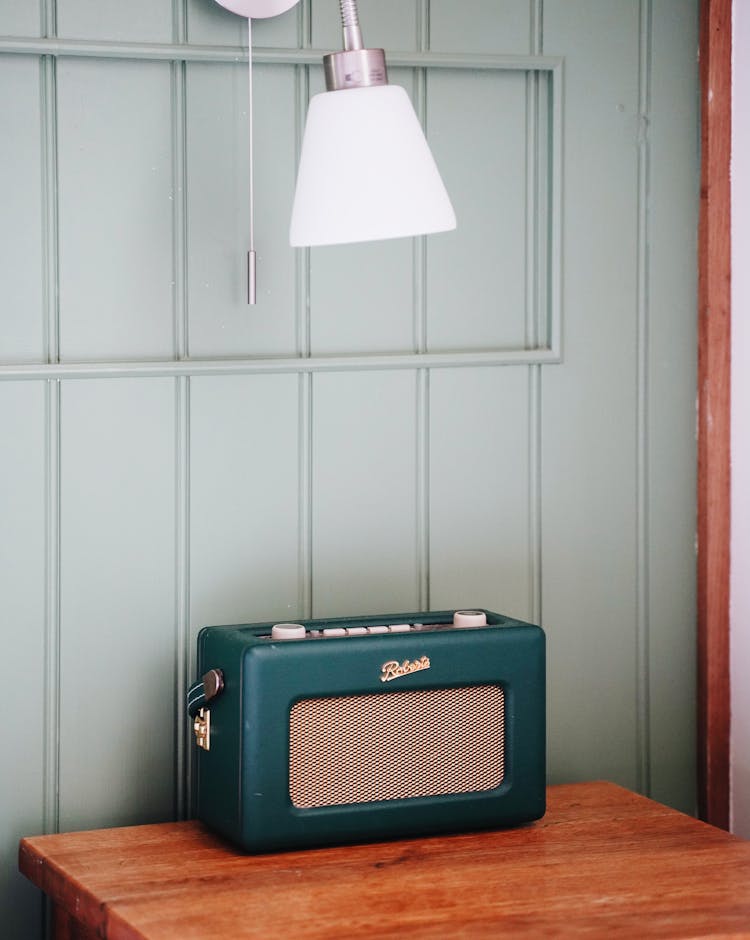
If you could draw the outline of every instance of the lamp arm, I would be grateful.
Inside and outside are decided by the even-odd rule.
[[[358,17],[357,0],[340,0],[340,7],[342,22],[344,42],[344,49],[347,51],[363,49],[363,41]]]

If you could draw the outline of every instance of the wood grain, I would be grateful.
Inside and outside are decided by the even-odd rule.
[[[730,231],[731,77],[731,0],[702,0],[700,45],[702,128],[701,204],[699,242],[698,474],[698,565],[697,588],[698,635],[698,745],[699,811],[702,818],[725,829],[729,827],[729,740],[730,716],[729,651],[730,421],[731,278]]]
[[[314,938],[390,937],[407,931],[411,937],[483,937],[509,933],[515,937],[578,934],[650,937],[750,936],[750,843],[611,784],[592,783],[550,787],[547,816],[536,824],[511,830],[256,856],[241,855],[195,821],[27,838],[20,843],[20,870],[87,929],[114,940],[178,940],[236,937],[281,937]]]
[[[52,916],[52,935],[55,940],[96,940],[97,933],[83,924],[60,905],[53,905]]]

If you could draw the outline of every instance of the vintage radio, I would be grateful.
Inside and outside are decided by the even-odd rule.
[[[522,824],[542,816],[545,809],[545,642],[539,627],[483,610],[317,620],[293,623],[205,627],[198,637],[198,674],[204,677],[189,690],[188,703],[197,742],[197,816],[209,826],[250,852]]]

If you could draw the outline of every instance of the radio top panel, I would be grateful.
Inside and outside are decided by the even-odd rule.
[[[346,637],[448,630],[484,627],[488,625],[487,614],[484,610],[461,610],[454,613],[451,621],[434,623],[413,622],[346,626],[339,624],[318,629],[309,628],[299,623],[278,623],[271,626],[270,634],[262,634],[261,637],[277,641],[316,639],[324,639],[336,637]]]
[[[416,612],[341,618],[308,620],[297,622],[270,622],[204,627],[198,636],[199,670],[209,669],[188,691],[188,708],[192,716],[207,702],[217,697],[223,687],[225,669],[240,657],[265,649],[278,651],[284,660],[296,657],[294,650],[306,650],[302,655],[316,657],[322,646],[339,652],[368,649],[399,647],[418,637],[430,646],[434,643],[450,642],[450,634],[489,638],[489,634],[514,632],[514,628],[540,630],[530,625],[485,609]],[[351,638],[359,638],[364,642],[348,646]],[[393,648],[393,658],[401,655]],[[345,641],[343,645],[334,644],[338,640]],[[206,654],[209,645],[214,652]]]

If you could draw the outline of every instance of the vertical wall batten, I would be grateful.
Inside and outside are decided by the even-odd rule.
[[[41,131],[43,171],[42,189],[43,207],[43,230],[42,245],[44,268],[42,274],[45,315],[44,320],[47,361],[51,363],[59,362],[60,334],[59,309],[59,259],[57,145],[57,61],[55,56],[40,56],[42,104],[41,108],[42,124]]]
[[[430,470],[430,369],[417,369],[416,376],[416,503],[417,605],[420,610],[430,610],[430,496],[429,492]],[[427,350],[427,239],[423,237],[412,238],[413,252],[412,256],[414,301],[413,312],[414,334],[414,352],[423,353]],[[428,51],[430,46],[430,0],[418,0],[416,8],[416,29],[417,45],[420,52]],[[427,75],[425,69],[416,69],[414,86],[416,111],[427,135],[427,98],[428,90]]]
[[[649,215],[648,211],[649,189],[649,148],[648,127],[650,118],[651,28],[651,0],[640,0],[639,11],[638,144],[637,214],[636,363],[636,440],[635,449],[636,471],[636,508],[635,517],[636,559],[636,710],[637,783],[639,791],[647,795],[651,792],[650,701],[649,656],[649,572],[648,519],[649,497],[648,424],[648,275]]]
[[[541,147],[543,141],[549,143],[540,133],[540,122],[545,120],[540,99],[540,74],[529,71],[527,78],[527,155],[526,168],[527,180],[526,323],[526,343],[528,348],[536,348],[542,342],[549,342],[549,335],[540,339],[540,315],[542,304],[542,291],[547,287],[542,272],[546,271],[547,258],[540,250],[542,232],[549,229],[550,222],[546,191],[542,184]],[[542,375],[540,366],[531,364],[528,368],[528,401],[529,533],[528,538],[529,560],[529,618],[536,623],[542,623],[541,469],[541,387]],[[543,39],[542,0],[530,0],[529,22],[530,50],[531,55],[541,55]]]
[[[549,348],[562,358],[563,331],[562,316],[563,290],[563,246],[564,200],[563,190],[564,172],[565,133],[564,92],[565,61],[563,58],[557,67],[549,73],[552,87],[550,93],[548,84],[546,99],[551,101],[551,119],[549,123],[549,148],[551,156],[545,181],[551,222],[544,237],[544,247],[547,259],[548,283],[544,307],[544,324],[547,331]]]
[[[189,759],[186,753],[189,737],[189,729],[184,706],[184,697],[189,678],[194,674],[192,645],[190,637],[190,377],[182,376],[174,379],[176,408],[175,423],[175,517],[176,521],[175,542],[175,771],[175,814],[178,819],[186,818],[191,804],[191,788],[192,778],[188,778]]]
[[[60,523],[61,504],[60,487],[60,394],[61,384],[59,380],[46,381],[45,420],[46,428],[45,481],[45,535],[46,553],[45,564],[46,578],[45,601],[45,653],[44,674],[45,678],[44,777],[44,833],[57,832],[59,828],[60,744]]]
[[[313,376],[309,373],[298,376],[298,458],[299,462],[298,585],[298,602],[299,616],[311,619],[314,605],[313,586],[314,582],[313,559]],[[311,353],[311,268],[310,247],[296,250],[296,303],[297,355],[308,358]],[[310,70],[308,65],[298,65],[296,69],[295,98],[295,125],[296,149],[295,174],[297,170],[310,96]],[[312,46],[312,23],[311,0],[304,0],[298,6],[298,43],[303,50]]]
[[[192,776],[189,772],[189,730],[184,707],[184,694],[193,671],[190,639],[190,606],[189,567],[190,559],[189,486],[190,453],[189,442],[189,404],[190,382],[189,375],[174,378],[175,392],[175,625],[174,695],[175,709],[174,752],[175,756],[174,805],[175,819],[187,818],[191,801]],[[186,359],[189,352],[187,218],[188,209],[187,172],[187,98],[185,62],[172,62],[172,141],[173,267],[174,354],[176,359]],[[187,0],[173,0],[172,15],[172,38],[175,43],[187,43]]]
[[[46,833],[59,831],[60,749],[60,526],[61,501],[60,448],[61,435],[60,398],[61,384],[59,380],[46,381],[45,422],[45,541],[46,551],[45,628],[44,789],[43,826]],[[42,273],[45,316],[46,358],[49,363],[59,362],[60,347],[59,292],[59,271],[57,95],[57,59],[53,56],[41,56],[42,125],[41,129],[43,177],[41,182],[43,203],[43,247],[44,269]],[[40,8],[42,33],[46,38],[55,38],[57,31],[55,0],[42,0]]]
[[[525,341],[527,348],[534,348],[539,344],[538,329],[538,294],[537,287],[539,268],[538,237],[539,228],[548,224],[548,213],[539,200],[539,123],[540,119],[539,100],[539,73],[531,70],[526,73],[526,151],[525,168],[526,200],[525,235],[526,249],[525,258]],[[533,33],[531,53],[535,54],[540,42],[539,30],[532,25]],[[536,0],[531,0],[531,18],[533,25],[536,21],[537,5]]]
[[[428,248],[425,236],[412,239],[413,252],[412,261],[413,269],[412,280],[414,293],[413,298],[413,351],[422,354],[427,348],[427,275],[426,256]],[[418,67],[414,72],[414,108],[427,135],[427,106],[428,86],[426,70]],[[417,41],[419,52],[429,51],[430,35],[429,0],[417,0]]]
[[[51,56],[40,56],[42,100],[41,110],[42,120],[41,134],[44,172],[42,183],[44,224],[43,229],[43,253],[45,268],[43,272],[47,353],[47,362],[59,362],[60,334],[59,311],[59,224],[58,213],[59,203],[58,180],[57,71],[57,57]],[[41,34],[48,39],[54,39],[57,34],[57,0],[40,0]]]
[[[59,380],[48,380],[46,384],[45,422],[46,426],[46,497],[45,501],[46,523],[45,543],[46,547],[45,635],[44,780],[43,831],[47,833],[59,831],[60,821],[60,583],[61,545],[60,400],[61,384]],[[47,363],[60,362],[59,200],[58,171],[57,76],[57,56],[40,56],[42,103],[40,111],[42,118],[41,129],[43,177],[41,182],[43,213],[42,233],[44,328]],[[57,0],[40,0],[40,31],[47,39],[57,36]],[[44,930],[49,933],[51,918],[51,904],[44,903]]]
[[[301,248],[296,250],[295,267],[296,288],[295,293],[296,315],[296,351],[298,356],[309,358],[311,351],[310,297],[311,293],[310,283],[311,277],[310,248]],[[296,154],[295,171],[297,170],[310,94],[309,70],[307,66],[297,66],[295,70],[295,92],[296,96],[295,121]]]
[[[431,371],[427,369],[419,369],[416,373],[416,456],[415,467],[417,476],[416,493],[416,519],[417,587],[418,609],[423,610],[431,610],[430,591],[430,391]]]
[[[172,97],[172,191],[173,213],[172,225],[173,255],[173,306],[174,328],[174,355],[176,359],[187,359],[189,348],[187,299],[188,293],[187,252],[187,168],[186,109],[186,80],[185,63],[172,63],[171,71]]]
[[[312,431],[313,389],[313,378],[311,373],[298,375],[298,427],[299,477],[298,568],[298,603],[299,615],[305,618],[312,618],[314,600],[313,593],[313,444]]]

